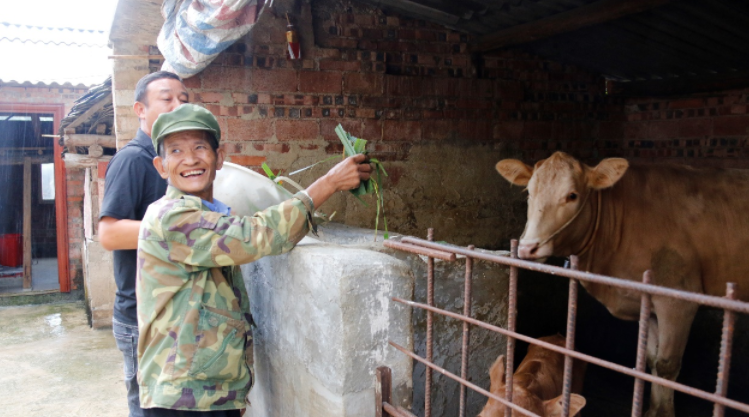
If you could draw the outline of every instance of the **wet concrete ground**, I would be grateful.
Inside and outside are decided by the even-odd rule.
[[[93,417],[124,416],[128,414],[122,368],[122,357],[115,344],[111,330],[93,330],[88,327],[83,303],[68,303],[13,307],[0,307],[0,405],[0,415],[7,417],[49,417]]]

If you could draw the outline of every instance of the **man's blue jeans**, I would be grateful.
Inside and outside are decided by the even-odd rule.
[[[113,331],[118,349],[122,352],[124,360],[124,365],[125,383],[127,390],[128,407],[130,412],[128,417],[143,417],[143,412],[140,406],[139,397],[139,388],[137,380],[138,363],[137,362],[138,330],[137,326],[127,325],[113,319]]]

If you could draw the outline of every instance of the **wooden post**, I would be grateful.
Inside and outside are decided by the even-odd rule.
[[[31,290],[32,278],[31,271],[32,257],[31,248],[32,250],[31,239],[31,191],[32,187],[31,162],[31,158],[28,157],[24,158],[23,183],[23,290]]]
[[[391,370],[387,367],[378,367],[376,370],[375,399],[375,417],[388,417],[391,415],[383,409],[383,403],[391,403]]]

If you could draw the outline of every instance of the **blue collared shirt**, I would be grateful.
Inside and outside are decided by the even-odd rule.
[[[212,211],[220,213],[229,216],[231,210],[229,206],[214,198],[212,203],[202,199],[202,203],[208,208]]]

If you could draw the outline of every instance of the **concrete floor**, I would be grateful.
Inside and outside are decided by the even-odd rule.
[[[34,258],[32,261],[32,286],[31,291],[40,291],[59,290],[58,267],[57,258]],[[20,293],[24,292],[23,285],[23,277],[0,277],[0,293]],[[22,273],[23,269],[22,267],[17,268],[1,267],[8,272],[17,271]]]
[[[124,416],[128,415],[123,378],[121,353],[117,350],[111,330],[94,331],[88,327],[83,303],[68,303],[13,307],[0,307],[0,401],[1,407],[0,415],[10,417],[20,416],[27,417],[93,417]]]

